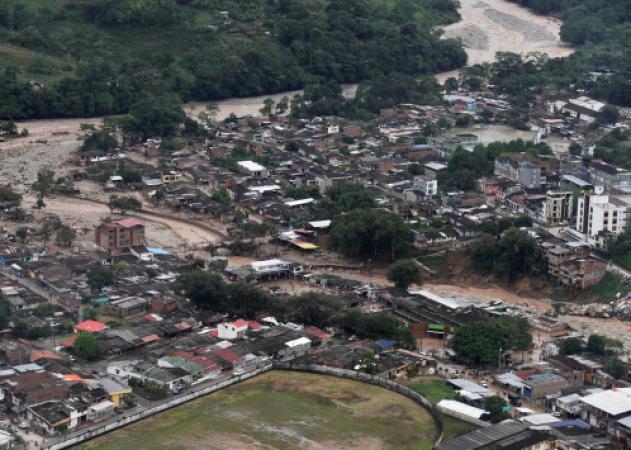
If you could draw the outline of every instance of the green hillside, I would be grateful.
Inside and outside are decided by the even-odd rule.
[[[319,80],[355,82],[394,72],[413,75],[448,70],[465,64],[466,56],[458,42],[442,39],[433,31],[437,25],[458,20],[457,9],[453,0],[46,0],[1,0],[0,8],[0,118],[20,119],[24,118],[86,116],[128,112],[132,104],[149,93],[176,93],[181,100],[206,100],[271,93],[300,87]]]

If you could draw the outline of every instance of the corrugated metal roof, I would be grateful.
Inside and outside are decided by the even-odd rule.
[[[631,388],[622,388],[624,389],[609,390],[602,392],[589,395],[581,399],[582,402],[613,416],[625,413],[631,412]]]

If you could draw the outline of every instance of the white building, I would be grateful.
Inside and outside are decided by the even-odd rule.
[[[419,188],[423,191],[426,196],[433,196],[438,194],[438,182],[435,176],[429,175],[414,176],[413,182],[414,186]]]
[[[620,234],[625,230],[627,223],[627,209],[631,205],[620,197],[598,194],[588,194],[583,197],[578,199],[577,212],[576,227],[578,231],[592,237],[598,236],[601,232],[616,234]]]
[[[241,172],[249,175],[256,178],[267,178],[268,172],[266,168],[260,164],[249,160],[245,161],[239,161],[237,164],[238,168]]]
[[[311,348],[312,342],[309,338],[305,337],[302,337],[286,342],[285,343],[285,349],[278,353],[284,356],[290,355],[294,355],[306,352]]]
[[[443,413],[450,416],[459,418],[466,421],[477,420],[481,420],[484,416],[488,415],[488,411],[483,410],[458,401],[443,399],[437,403],[437,409]]]
[[[226,339],[231,340],[236,339],[242,335],[248,328],[248,322],[244,321],[237,321],[235,322],[231,322],[221,323],[217,325],[218,337],[221,339]]]
[[[581,96],[573,99],[569,99],[568,103],[562,104],[560,111],[561,112],[582,121],[591,123],[595,120],[606,105],[606,104],[592,99],[585,96]]]

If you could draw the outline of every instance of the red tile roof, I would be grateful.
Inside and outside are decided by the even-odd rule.
[[[203,367],[206,372],[210,372],[223,370],[221,369],[223,368],[210,359],[200,356],[194,356],[189,360],[196,363]]]
[[[75,325],[75,330],[80,331],[92,333],[100,332],[104,330],[106,326],[104,323],[92,320],[87,320]]]
[[[303,330],[312,336],[319,338],[321,340],[326,340],[330,339],[331,335],[322,330],[316,327],[307,327]]]
[[[212,354],[224,361],[231,363],[233,363],[237,362],[241,360],[241,356],[240,356],[230,350],[224,349],[213,350]]]
[[[31,362],[35,362],[41,359],[54,360],[63,360],[64,358],[58,354],[50,350],[31,350]]]
[[[183,360],[188,360],[194,357],[193,353],[184,351],[172,351],[167,353],[168,356],[175,357],[179,357],[185,359]]]
[[[81,382],[85,381],[81,376],[74,374],[66,374],[62,377],[67,381],[74,382]]]

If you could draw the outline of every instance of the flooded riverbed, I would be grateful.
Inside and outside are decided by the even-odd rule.
[[[462,21],[444,28],[445,37],[457,38],[461,40],[468,55],[468,65],[494,61],[497,52],[512,52],[524,55],[535,52],[545,53],[552,57],[568,56],[573,50],[561,42],[559,35],[561,21],[549,17],[537,15],[527,9],[505,0],[460,0]],[[291,91],[273,95],[243,98],[234,98],[220,101],[215,103],[218,108],[216,119],[222,120],[232,113],[238,116],[256,115],[263,106],[263,99],[270,97],[278,102],[284,95],[290,98],[302,91]],[[208,102],[194,102],[186,105],[187,112],[194,116],[205,109]],[[435,75],[441,83],[449,77],[459,75],[457,70]],[[352,97],[355,93],[356,85],[346,85],[343,90],[345,96]]]
[[[521,53],[542,52],[554,57],[569,55],[573,51],[561,42],[559,36],[560,24],[558,20],[534,14],[526,9],[505,0],[460,0],[462,21],[445,28],[445,36],[460,38],[469,56],[469,64],[493,62],[496,52],[507,51]],[[77,147],[76,134],[80,123],[88,122],[95,123],[100,119],[63,119],[34,121],[18,124],[20,128],[28,128],[32,137],[0,144],[0,150],[13,149],[11,153],[3,152],[0,161],[4,167],[10,167],[4,178],[0,172],[0,180],[4,182],[13,181],[17,172],[17,164],[23,165],[27,154],[31,157],[31,152],[34,148],[38,151],[48,147],[47,141],[56,143],[59,153],[50,152],[51,157],[47,158],[48,152],[42,152],[40,163],[57,166],[71,150]],[[238,116],[256,115],[262,107],[264,98],[270,97],[277,101],[284,96],[291,97],[301,91],[291,91],[268,96],[228,99],[213,103],[218,107],[216,118],[221,121],[232,113]],[[205,109],[209,102],[193,102],[184,105],[187,112],[194,117]],[[482,132],[479,139],[484,142],[495,137],[498,129]],[[346,85],[344,89],[345,96],[354,96],[356,85]],[[449,76],[457,75],[457,71],[437,75],[438,81],[443,81]],[[511,138],[516,135],[512,131]]]

